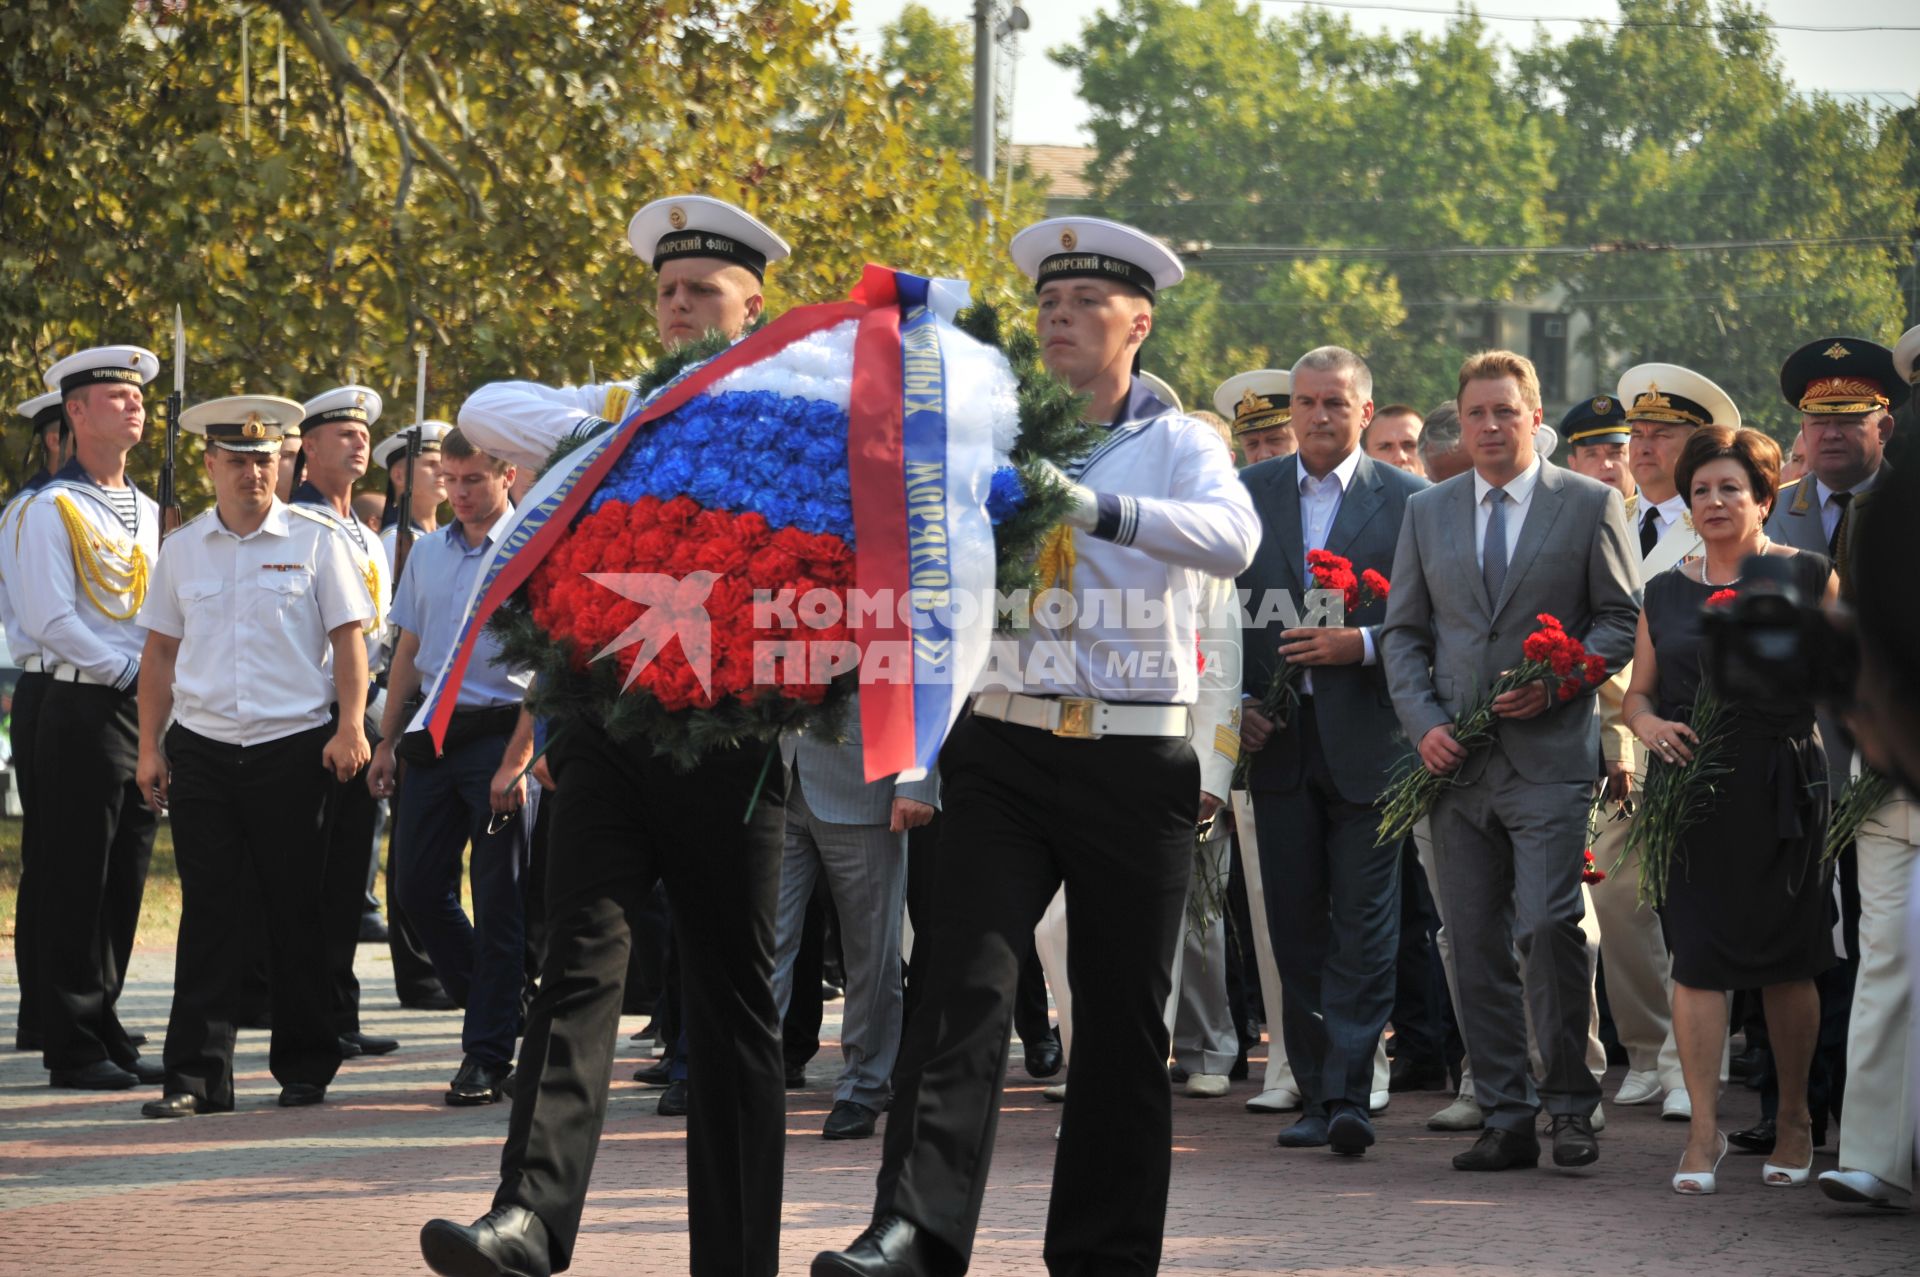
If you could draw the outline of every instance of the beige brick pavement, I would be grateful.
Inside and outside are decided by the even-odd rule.
[[[144,1121],[137,1112],[148,1091],[96,1096],[48,1089],[36,1056],[0,1055],[0,1275],[312,1275],[355,1277],[423,1272],[414,1240],[421,1221],[438,1214],[468,1220],[487,1208],[506,1111],[447,1109],[440,1094],[458,1062],[458,1016],[400,1011],[393,1005],[384,952],[361,948],[362,978],[371,995],[368,1028],[404,1039],[397,1055],[348,1063],[323,1107],[278,1110],[261,1032],[241,1035],[238,1113],[176,1122]],[[1683,1134],[1648,1109],[1613,1109],[1600,1164],[1586,1173],[1524,1172],[1472,1177],[1450,1171],[1446,1161],[1469,1137],[1429,1134],[1421,1123],[1445,1095],[1400,1095],[1380,1121],[1381,1144],[1362,1161],[1278,1150],[1271,1141],[1284,1119],[1246,1114],[1247,1083],[1226,1100],[1175,1099],[1175,1165],[1164,1268],[1170,1272],[1374,1277],[1447,1274],[1610,1277],[1724,1273],[1741,1277],[1920,1274],[1920,1219],[1835,1209],[1812,1191],[1763,1187],[1757,1158],[1729,1156],[1718,1197],[1681,1200],[1666,1185]],[[657,1117],[650,1093],[626,1081],[641,1053],[625,1047],[574,1271],[586,1277],[684,1272],[684,1121]],[[790,1094],[783,1243],[784,1272],[802,1273],[815,1250],[849,1240],[865,1222],[880,1145],[820,1140],[838,1053],[829,1045],[811,1068],[809,1089]],[[1038,1274],[1057,1110],[1016,1067],[1005,1108],[974,1272]],[[171,954],[142,952],[122,1007],[158,1052],[170,995]],[[1724,1106],[1724,1125],[1745,1125],[1757,1113],[1753,1093],[1735,1089]],[[0,991],[0,1019],[10,1042],[15,994],[10,961]]]

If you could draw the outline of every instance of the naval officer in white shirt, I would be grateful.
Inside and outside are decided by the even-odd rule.
[[[1184,275],[1175,254],[1141,231],[1095,218],[1044,221],[1015,235],[1009,250],[1038,290],[1037,328],[1047,369],[1089,397],[1088,419],[1111,425],[1105,437],[1067,472],[1075,502],[1063,533],[1073,549],[1053,583],[1075,603],[1073,619],[1045,606],[984,684],[942,751],[940,767],[950,817],[940,840],[926,988],[898,1065],[872,1226],[845,1251],[818,1255],[815,1276],[941,1273],[962,1269],[969,1258],[989,1169],[1019,969],[1032,930],[1059,885],[1066,884],[1079,1046],[1060,1134],[1044,1256],[1054,1272],[1153,1273],[1159,1263],[1172,1156],[1166,1008],[1198,822],[1213,814],[1191,735],[1199,678],[1196,641],[1206,577],[1235,577],[1251,562],[1260,528],[1249,498],[1209,427],[1158,400],[1136,375],[1139,350],[1153,328],[1154,297]],[[1096,613],[1091,592],[1108,591],[1122,606]]]

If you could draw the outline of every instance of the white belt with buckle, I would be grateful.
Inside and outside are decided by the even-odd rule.
[[[21,658],[20,667],[24,673],[41,673],[44,667],[42,658],[37,655],[31,655]]]
[[[1000,691],[983,691],[975,695],[972,708],[976,715],[1044,731],[1071,739],[1096,739],[1107,736],[1158,737],[1186,738],[1190,732],[1190,712],[1187,706],[1110,703],[1088,698],[1039,697]]]
[[[112,682],[97,677],[72,665],[63,663],[53,666],[49,673],[51,678],[55,681],[97,686],[113,686]]]

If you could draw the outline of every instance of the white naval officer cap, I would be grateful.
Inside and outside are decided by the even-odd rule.
[[[1153,237],[1126,224],[1095,217],[1064,217],[1044,220],[1018,232],[1009,243],[1009,251],[1019,269],[1031,279],[1037,289],[1052,280],[1062,278],[1101,278],[1125,283],[1143,292],[1151,302],[1157,291],[1176,285],[1185,275],[1177,254]]]
[[[384,403],[378,392],[362,385],[346,385],[328,391],[307,401],[303,406],[303,417],[291,434],[298,434],[337,422],[354,422],[368,427],[379,420]]]
[[[1893,347],[1893,355],[1895,368],[1899,376],[1910,385],[1920,384],[1920,354],[1920,324],[1907,330]]]
[[[395,432],[372,449],[372,459],[375,464],[390,467],[402,461],[411,436],[417,431],[420,438],[419,452],[424,453],[436,453],[442,450],[443,441],[453,428],[448,422],[437,420],[429,420]]]
[[[1144,382],[1157,399],[1173,408],[1177,412],[1184,412],[1184,406],[1178,394],[1166,380],[1155,374],[1142,370],[1135,374],[1140,381]]]
[[[179,426],[189,433],[204,437],[207,446],[236,452],[257,453],[278,452],[286,427],[301,421],[302,409],[299,402],[277,396],[239,395],[206,401],[183,410]]]
[[[1716,384],[1698,372],[1671,363],[1644,363],[1628,369],[1620,378],[1616,391],[1629,423],[1642,421],[1660,424],[1741,426],[1740,413],[1730,396]]]
[[[62,421],[64,396],[59,390],[52,390],[20,403],[17,407],[17,413],[31,422],[31,430],[36,434],[59,425]]]
[[[159,360],[154,353],[142,347],[126,345],[110,345],[83,350],[59,360],[46,371],[43,378],[47,388],[67,395],[90,384],[128,384],[143,386],[153,381],[159,374]]]
[[[657,269],[668,260],[691,257],[718,258],[744,267],[763,280],[767,266],[790,256],[790,247],[782,238],[746,211],[725,201],[704,195],[675,195],[654,201],[641,208],[630,221],[627,238],[636,254]]]
[[[1232,432],[1236,437],[1242,434],[1290,424],[1290,370],[1260,369],[1239,374],[1224,381],[1215,391],[1213,401],[1217,412],[1230,421]]]

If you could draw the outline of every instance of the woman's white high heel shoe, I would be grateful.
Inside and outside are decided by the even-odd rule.
[[[1728,1152],[1728,1141],[1724,1133],[1718,1133],[1719,1149],[1712,1169],[1707,1171],[1678,1171],[1672,1178],[1672,1187],[1675,1192],[1682,1195],[1708,1195],[1717,1192],[1716,1174],[1718,1167]]]

